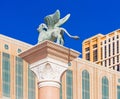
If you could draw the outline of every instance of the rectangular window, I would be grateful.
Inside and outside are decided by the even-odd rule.
[[[113,42],[113,47],[112,45],[113,51],[113,55],[115,55],[115,42]]]
[[[86,60],[90,60],[90,52],[89,52],[87,53],[86,54]]]
[[[113,64],[115,64],[115,57],[113,57]]]
[[[118,64],[117,67],[117,71],[120,71],[120,68]]]
[[[67,89],[66,87],[67,91],[67,96],[66,94],[67,98],[68,99],[73,99],[73,75],[72,71],[68,70],[66,73],[66,85]]]
[[[117,39],[119,39],[119,35],[117,35]]]
[[[115,40],[115,37],[113,37],[113,40]]]
[[[111,54],[111,45],[109,43],[108,47],[109,53],[108,52],[110,58]]]
[[[106,68],[107,64],[107,61],[106,60],[104,62]]]
[[[110,42],[110,38],[109,37],[108,42]]]
[[[113,70],[115,70],[115,66],[113,66]]]
[[[117,55],[117,63],[119,63],[119,55]]]
[[[104,51],[105,59],[107,56],[107,49],[105,45],[104,47]]]
[[[23,99],[23,61],[20,57],[16,57],[16,99]]]
[[[32,71],[28,68],[28,99],[35,99],[35,91],[36,93],[35,88],[35,76]]]
[[[3,96],[10,97],[10,55],[6,53],[2,53],[2,89],[3,93],[2,91],[3,95]]]
[[[105,39],[104,44],[106,44],[106,40]]]
[[[109,67],[111,64],[111,59],[109,59]]]
[[[117,53],[119,53],[119,41],[117,41]]]
[[[93,46],[93,50],[95,48],[97,48],[97,44],[94,44]]]
[[[85,47],[85,50],[86,52],[91,50],[90,49],[88,46],[86,49]]]
[[[103,59],[103,48],[101,46],[101,59]]]
[[[97,61],[98,60],[97,49],[93,51],[93,62]]]

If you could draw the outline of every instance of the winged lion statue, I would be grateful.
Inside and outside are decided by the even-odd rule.
[[[73,36],[68,33],[67,30],[61,27],[59,27],[63,24],[69,19],[70,15],[71,14],[67,14],[64,18],[60,19],[60,11],[58,10],[53,14],[49,15],[44,18],[44,23],[41,23],[37,29],[39,33],[38,39],[38,43],[39,43],[45,40],[49,40],[57,43],[61,45],[64,45],[64,33],[65,33],[70,37],[75,39],[79,39],[79,37],[77,36]]]

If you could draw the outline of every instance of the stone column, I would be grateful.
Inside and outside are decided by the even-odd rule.
[[[20,54],[19,56],[29,63],[30,64],[30,68],[36,75],[38,79],[39,95],[39,99],[59,99],[60,95],[59,96],[60,90],[60,80],[65,71],[67,70],[68,66],[68,60],[71,61],[76,58],[78,57],[79,53],[73,50],[66,48],[62,46],[49,41],[46,41],[42,43],[35,46]]]

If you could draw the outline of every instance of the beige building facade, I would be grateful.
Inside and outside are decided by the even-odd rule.
[[[96,63],[106,67],[109,68],[113,69],[114,70],[120,71],[120,50],[119,52],[120,48],[120,30],[118,30],[120,29],[116,30],[105,35],[99,34],[92,37],[83,41],[82,46],[82,51],[83,59],[85,59]]]
[[[73,78],[71,79],[73,80],[72,85],[73,90],[72,90],[71,94],[69,94],[69,92],[65,94],[63,92],[63,99],[120,99],[120,77],[119,72],[109,69],[108,69],[105,67],[101,67],[101,66],[96,64],[83,59],[78,58],[72,62],[72,67],[71,65],[70,69],[72,73]],[[67,84],[67,78],[64,77],[63,84],[65,79],[66,79],[66,84],[63,88],[67,91],[66,92],[70,90],[68,86],[68,89],[65,89],[69,84],[68,82]],[[73,95],[72,96],[72,98],[69,98],[70,95]],[[68,72],[70,74],[69,70],[66,74],[66,77]],[[68,78],[70,76],[69,74]]]
[[[28,67],[28,63],[27,63],[21,59],[18,55],[20,53],[33,46],[31,45],[18,40],[5,36],[0,34],[0,99],[37,99],[37,95],[38,91],[37,92],[36,80],[34,75]]]
[[[94,63],[78,57],[71,62],[68,69],[61,79],[60,95],[60,99],[120,99],[120,77],[119,72],[100,65]],[[33,45],[27,44],[21,41],[16,40],[2,35],[0,35],[0,84],[0,99],[39,99],[38,93],[39,95],[40,93],[38,89],[37,81],[37,79],[29,69],[29,65],[23,60],[19,57],[18,56],[19,53],[24,51],[32,47],[33,47]],[[71,57],[67,56],[69,57],[63,57],[68,59]],[[98,36],[103,37],[101,34]],[[101,63],[101,62],[102,61],[98,62]],[[99,42],[100,44],[100,39]],[[93,43],[96,44],[98,43]],[[102,58],[97,58],[100,59]]]

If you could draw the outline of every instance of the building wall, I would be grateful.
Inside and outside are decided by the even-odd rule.
[[[104,36],[101,34],[99,34],[83,41],[82,46],[82,53],[83,59],[89,60],[90,61],[95,62],[99,64],[100,64],[101,58],[101,38]]]
[[[19,53],[24,51],[33,46],[31,45],[18,40],[11,38],[8,37],[0,34],[0,87],[1,85],[0,90],[0,99],[21,99],[20,97],[22,94],[23,98],[24,99],[30,99],[32,98],[28,98],[28,92],[31,92],[29,86],[28,80],[31,81],[31,83],[36,82],[34,83],[35,85],[36,94],[35,96],[36,98],[34,99],[37,99],[37,92],[38,94],[36,79],[32,82],[29,78],[30,78],[28,74],[29,69],[28,64],[24,61],[19,58],[18,55]],[[7,96],[4,92],[5,89],[5,92],[10,91],[10,95]],[[10,89],[8,86],[7,88],[8,84],[8,83],[5,82],[11,82],[9,83],[10,85]],[[7,62],[6,59],[8,54],[8,60]],[[9,71],[7,71],[7,68],[9,68]],[[4,58],[3,56],[4,54]],[[20,63],[20,59],[21,61]],[[8,62],[8,65],[7,63]],[[23,90],[20,90],[21,89]]]
[[[118,91],[117,88],[117,86],[120,86],[120,77],[119,72],[109,69],[105,67],[101,67],[101,66],[96,64],[83,59],[75,59],[77,60],[73,61],[71,67],[69,67],[69,70],[71,70],[73,75],[71,76],[73,76],[72,81],[73,84],[70,86],[74,86],[71,88],[73,88],[72,92],[73,98],[71,99],[118,99],[120,98],[117,98],[117,95],[118,95],[120,95],[120,93],[120,92],[118,92],[119,94],[117,94],[117,92]],[[62,85],[63,90],[62,97],[64,99],[68,99],[67,97],[68,97],[67,91],[70,90],[67,86],[66,83],[65,74],[63,78]],[[105,84],[102,84],[102,80],[103,81],[103,83],[106,78],[108,81],[107,88],[108,86],[108,98],[102,98],[107,96],[106,95],[107,91],[102,91],[107,89]],[[90,76],[85,76],[89,78],[89,80],[85,78],[84,77],[84,73],[86,73]],[[69,99],[70,99],[72,98],[69,97]],[[103,92],[104,96],[102,94]]]
[[[83,58],[84,59],[94,62],[101,65],[115,70],[120,71],[120,63],[119,65],[120,59],[120,50],[119,52],[120,48],[120,30],[116,30],[112,32],[105,35],[99,34],[83,41],[82,48],[83,48],[82,52]],[[97,45],[97,47],[95,48],[94,49],[94,45]],[[88,56],[88,52],[89,54],[89,59]],[[97,56],[97,60],[96,58]],[[88,49],[90,50],[87,50]],[[96,53],[95,51],[96,50]]]
[[[103,56],[101,60],[102,65],[115,70],[120,71],[120,63],[119,65],[120,59],[120,51],[119,53],[120,47],[120,30],[116,30],[118,31],[115,31],[107,35],[103,38],[102,37],[102,41],[101,44],[102,42],[101,48],[102,46],[102,50]]]

